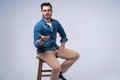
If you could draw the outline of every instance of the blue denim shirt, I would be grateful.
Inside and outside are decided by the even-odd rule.
[[[57,31],[59,33],[61,38],[60,42],[63,43],[64,43],[69,40],[66,38],[66,34],[63,28],[60,23],[56,20],[55,19],[51,19],[52,27],[54,29],[51,29],[49,25],[47,25],[43,18],[35,25],[34,30],[34,44],[37,49],[37,53],[46,52],[44,51],[51,50],[55,50],[56,48],[60,48],[59,47],[56,42],[57,35]],[[38,44],[38,40],[42,37],[39,36],[39,34],[46,36],[50,36],[50,38],[48,40],[44,41],[45,42],[41,45]]]

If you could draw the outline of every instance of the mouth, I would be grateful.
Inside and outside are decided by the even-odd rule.
[[[45,15],[45,17],[49,17],[49,15]]]
[[[47,16],[51,16],[48,14],[44,15]]]
[[[49,15],[45,15],[44,18],[49,19],[51,17]]]

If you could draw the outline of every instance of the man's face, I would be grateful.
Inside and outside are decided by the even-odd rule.
[[[50,19],[52,15],[52,10],[50,6],[43,6],[41,11],[44,18],[46,19]]]

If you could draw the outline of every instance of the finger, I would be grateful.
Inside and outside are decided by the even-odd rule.
[[[40,34],[38,35],[42,38],[44,38],[44,36]]]
[[[49,37],[51,36],[47,36],[47,39],[51,38]]]
[[[41,36],[43,35],[39,34],[40,37],[43,37]]]
[[[51,36],[44,36],[45,38],[49,38]]]
[[[50,38],[50,36],[46,36],[49,38]]]

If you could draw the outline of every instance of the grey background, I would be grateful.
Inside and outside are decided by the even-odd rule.
[[[69,80],[120,80],[120,57],[119,59],[120,53],[120,1],[118,0],[70,0],[72,1],[64,0],[54,0],[56,1],[48,0],[31,0],[33,1],[27,0],[0,0],[0,80],[36,80],[37,72],[38,60],[34,57],[36,57],[36,50],[34,46],[33,45],[33,31],[34,25],[38,22],[41,17],[40,8],[40,3],[44,2],[45,1],[49,1],[53,6],[53,8],[54,12],[52,17],[60,21],[66,32],[68,34],[69,42],[67,42],[66,47],[77,51],[81,54],[81,58],[73,65],[65,75],[68,79]],[[49,80],[49,78],[44,78],[44,80]],[[47,65],[45,65],[45,68],[47,68]],[[62,62],[61,58],[59,61]],[[58,43],[59,45],[59,40]]]

